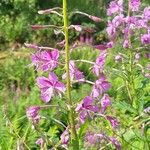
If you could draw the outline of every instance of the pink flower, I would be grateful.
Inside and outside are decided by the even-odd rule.
[[[124,40],[123,44],[123,48],[127,49],[128,48],[130,47],[130,44],[128,39],[127,39],[125,40]]]
[[[129,6],[132,11],[138,11],[141,4],[140,0],[130,0],[129,2]]]
[[[40,119],[39,110],[40,112],[40,107],[38,106],[32,106],[28,108],[26,112],[27,118],[33,122],[34,123],[38,123]]]
[[[106,109],[110,104],[111,106],[111,103],[110,98],[108,94],[104,94],[104,95],[101,100],[100,103],[101,101],[101,105],[102,113],[104,113]]]
[[[122,62],[123,58],[124,57],[120,54],[119,54],[115,56],[115,62],[117,63]]]
[[[130,29],[134,29],[137,28],[138,21],[136,17],[134,16],[127,16],[125,19],[126,26],[125,31],[126,29],[125,34],[127,31],[128,34],[126,35],[132,34],[132,30]]]
[[[81,123],[84,123],[85,121],[85,120],[90,112],[87,111],[90,110],[88,111],[98,112],[99,110],[99,108],[93,104],[93,100],[92,97],[88,96],[87,97],[86,96],[80,104],[79,104],[75,110],[78,112],[80,112],[79,115]]]
[[[43,146],[44,142],[43,138],[39,138],[36,142],[37,145],[42,146]]]
[[[138,21],[137,19],[137,28],[141,29],[142,28],[147,28],[147,20],[143,19],[139,19]]]
[[[57,63],[58,65],[59,51],[57,50],[50,51],[46,50],[48,51],[37,51],[37,53],[32,55],[32,63],[37,67],[35,68],[43,71],[53,70],[55,67],[56,69]]]
[[[101,52],[97,59],[96,60],[96,61],[93,67],[93,73],[95,73],[97,77],[98,76],[100,75],[100,74],[103,70],[106,58],[107,54],[107,51],[102,51],[104,52]]]
[[[69,66],[70,71],[70,75],[71,81],[75,80],[79,81],[83,81],[84,79],[84,77],[83,72],[79,71],[76,67],[74,61],[70,61]],[[66,73],[61,77],[64,79],[66,78]]]
[[[140,53],[136,53],[135,55],[135,59],[136,61],[140,60],[141,56],[141,54]]]
[[[150,34],[145,34],[141,36],[141,40],[142,44],[146,44],[144,45],[150,44]]]
[[[110,48],[112,48],[114,46],[114,42],[112,41],[111,41],[107,43],[107,47]]]
[[[110,2],[109,7],[107,10],[107,15],[110,16],[116,13],[122,13],[123,11],[123,0],[119,0],[117,1],[113,0],[115,1]]]
[[[88,134],[87,132],[85,136],[85,140],[87,144],[87,145],[91,146],[92,145],[96,145],[94,144],[98,143],[103,139],[105,139],[105,135],[101,133],[94,133],[88,132]]]
[[[88,115],[88,112],[86,111],[81,111],[79,115],[79,119],[82,124],[86,122],[85,121]]]
[[[144,20],[145,18],[147,21],[150,20],[150,5],[149,7],[145,7],[143,14],[142,18],[143,17]]]
[[[119,141],[115,138],[113,137],[109,137],[109,139],[115,147],[116,149],[117,150],[121,150],[121,145]]]
[[[95,83],[92,90],[92,94],[91,92],[92,97],[96,98],[97,97],[98,97],[107,91],[108,91],[108,90],[111,86],[111,85],[107,80],[106,82],[106,77],[103,75],[101,75],[101,76]]]
[[[106,116],[106,117],[109,121],[111,125],[113,128],[117,128],[119,124],[118,120],[115,118],[110,116]]]
[[[122,14],[118,14],[120,15],[115,16],[113,20],[112,19],[112,24],[115,25],[113,26],[117,28],[118,27],[122,24],[124,23],[124,15]]]
[[[115,39],[117,33],[116,32],[116,28],[114,24],[110,21],[109,20],[108,25],[106,29],[107,35],[108,33],[109,38],[114,39]]]
[[[41,97],[43,101],[47,103],[48,102],[49,102],[51,98],[55,95],[59,94],[59,95],[65,91],[65,85],[59,81],[58,80],[57,76],[52,72],[51,73],[50,71],[49,76],[48,78],[44,77],[38,77],[37,80],[37,84],[41,91]]]
[[[67,129],[61,134],[60,139],[61,137],[61,141],[63,145],[67,145],[69,141],[69,137],[70,138],[68,130]]]

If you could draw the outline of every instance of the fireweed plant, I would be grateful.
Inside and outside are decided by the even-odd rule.
[[[129,102],[137,111],[138,109],[138,103],[140,102],[140,98],[141,96],[135,84],[135,82],[138,78],[140,73],[141,74],[146,78],[150,79],[150,70],[149,68],[150,64],[145,63],[146,65],[147,66],[143,66],[142,61],[140,61],[145,59],[145,61],[149,59],[150,51],[149,53],[150,39],[150,6],[143,8],[141,5],[141,1],[139,0],[130,0],[127,2],[128,1],[118,0],[110,2],[109,7],[107,11],[107,13],[109,17],[108,25],[106,30],[109,38],[114,48],[118,46],[118,45],[121,46],[119,53],[114,55],[116,63],[119,63],[118,67],[113,69],[112,71],[119,75],[123,80],[124,81],[128,96],[129,100]]]
[[[38,72],[42,72],[43,76],[38,76],[36,82],[40,90],[41,100],[46,104],[42,106],[32,106],[27,109],[26,113],[34,128],[39,134],[40,136],[36,143],[42,150],[50,148],[56,149],[60,148],[78,150],[83,148],[88,149],[93,146],[99,149],[105,149],[105,145],[109,146],[111,145],[119,150],[121,149],[121,144],[118,139],[118,138],[114,132],[118,133],[119,127],[119,122],[117,118],[112,115],[111,111],[108,113],[112,106],[111,99],[107,91],[112,87],[106,76],[105,65],[106,59],[108,56],[110,50],[118,44],[122,43],[122,49],[115,57],[116,64],[119,62],[121,67],[116,69],[111,69],[119,72],[118,74],[124,80],[131,105],[132,103],[136,110],[138,106],[138,96],[134,83],[136,76],[134,72],[136,68],[140,69],[142,74],[148,79],[150,75],[148,72],[149,70],[149,65],[144,68],[139,62],[142,56],[149,58],[149,54],[147,49],[150,43],[150,29],[149,25],[150,17],[150,7],[146,7],[142,13],[140,9],[140,1],[136,0],[132,0],[128,2],[128,6],[121,0],[111,1],[107,11],[109,16],[108,26],[106,30],[110,41],[106,44],[102,45],[90,46],[94,49],[100,49],[98,56],[95,62],[87,60],[71,60],[70,54],[77,49],[73,47],[69,46],[69,30],[75,29],[78,32],[82,31],[83,26],[77,25],[68,25],[67,0],[63,0],[63,8],[57,7],[45,10],[38,11],[38,13],[43,15],[48,14],[55,14],[62,18],[63,22],[63,26],[45,25],[32,25],[32,29],[36,30],[48,28],[53,28],[56,35],[57,34],[62,34],[65,39],[60,43],[65,47],[60,50],[55,48],[38,46],[33,44],[26,44],[27,47],[35,49],[36,53],[32,55],[32,63]],[[63,123],[63,121],[56,118],[54,120],[65,129],[60,136],[60,141],[52,141],[49,136],[44,131],[40,130],[40,121],[45,118],[39,114],[44,109],[53,109],[53,107],[68,114],[67,125]],[[83,84],[91,84],[91,92],[81,100],[79,102],[75,102],[71,93],[74,83]],[[87,63],[91,65],[89,69],[94,74],[95,80],[91,81],[87,80],[86,74],[78,69],[77,64],[80,63]],[[103,21],[101,18],[77,11],[73,13],[86,16],[93,21],[97,23]],[[58,97],[63,102],[63,106],[53,100]],[[58,67],[62,68],[62,75],[58,74],[56,70]],[[101,125],[107,128],[96,128]],[[126,6],[128,10],[126,13]]]

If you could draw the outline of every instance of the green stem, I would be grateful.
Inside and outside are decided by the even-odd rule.
[[[129,65],[130,65],[129,72],[129,82],[128,83],[130,87],[130,91],[132,100],[132,104],[134,108],[137,108],[136,102],[137,100],[136,92],[134,82],[134,71],[133,73],[134,65],[133,67],[134,63],[133,61],[134,57],[133,59],[134,55],[133,57],[133,52],[129,47],[129,56],[130,54],[129,58],[130,56]],[[128,14],[129,18],[131,14],[130,5],[129,7],[130,3],[130,0],[128,0]],[[131,41],[131,37],[129,34],[129,44],[131,45],[132,44]]]
[[[66,78],[67,82],[66,87],[67,89],[66,90],[67,98],[69,106],[68,108],[69,110],[69,122],[71,129],[71,144],[76,146],[73,146],[73,149],[76,150],[80,149],[79,148],[79,144],[77,135],[75,125],[74,111],[73,104],[71,97],[71,87],[70,74],[69,69],[70,53],[69,45],[68,28],[68,23],[67,6],[67,0],[63,0],[63,14],[64,26],[65,42],[65,56],[66,72],[67,76]]]

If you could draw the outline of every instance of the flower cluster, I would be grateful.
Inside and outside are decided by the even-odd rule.
[[[110,18],[108,22],[108,27],[107,25],[106,31],[111,42],[114,43],[113,46],[117,45],[119,43],[124,49],[128,50],[132,50],[133,55],[135,56],[134,59],[134,63],[140,64],[139,63],[139,62],[142,57],[142,56],[146,56],[147,59],[149,55],[149,53],[147,49],[145,52],[141,50],[144,48],[148,48],[150,45],[150,28],[149,24],[150,20],[150,7],[145,7],[143,11],[142,12],[141,1],[139,0],[129,0],[128,7],[126,5],[124,1],[122,0],[115,0],[111,2],[110,1],[109,7],[107,11],[107,13]],[[128,61],[123,55],[119,53],[120,54],[116,54],[115,58],[115,62],[123,62],[123,60]],[[150,75],[146,68],[145,67],[145,71],[142,71],[142,74],[149,79]],[[126,51],[124,51],[125,56],[126,55]],[[126,7],[127,7],[128,11],[126,11]],[[142,54],[145,53],[144,55]]]
[[[130,14],[125,15],[125,5],[123,5],[123,0],[119,0],[117,1],[112,1],[109,6],[107,15],[112,16],[113,14],[113,19],[108,22],[108,26],[106,30],[110,39],[114,42],[114,38],[115,40],[118,36],[118,34],[123,34],[124,38],[122,42],[123,47],[126,48],[130,48],[131,46],[131,42],[130,40],[131,36],[136,36],[136,31],[140,29],[141,29],[141,32],[145,29],[145,33],[140,33],[142,35],[139,35],[141,43],[144,44],[150,44],[150,35],[148,22],[150,21],[149,11],[150,13],[150,7],[146,7],[141,15],[141,13],[139,13],[140,5],[140,0],[129,0],[129,8],[128,13]],[[132,12],[131,14],[129,13]],[[134,12],[136,13],[133,13]]]

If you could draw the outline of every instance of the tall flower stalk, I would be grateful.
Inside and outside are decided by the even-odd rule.
[[[71,129],[71,135],[72,145],[75,141],[76,145],[76,150],[80,149],[79,148],[79,144],[77,135],[75,125],[75,119],[74,115],[75,111],[74,113],[73,103],[71,97],[71,88],[70,73],[69,69],[70,55],[69,45],[68,32],[68,23],[67,6],[67,0],[63,0],[63,15],[64,27],[65,43],[65,57],[66,73],[66,82],[67,80],[66,89],[66,93],[68,102],[69,106],[68,104],[69,114],[69,121]]]
[[[106,122],[111,125],[112,130],[116,130],[119,124],[116,118],[111,115],[107,115],[107,108],[111,106],[111,99],[107,93],[111,86],[111,85],[107,79],[104,69],[105,61],[107,57],[108,53],[108,49],[112,47],[111,43],[96,46],[90,45],[94,48],[98,49],[102,49],[97,56],[96,60],[91,60],[95,62],[91,62],[90,60],[70,60],[70,52],[76,49],[72,47],[70,51],[68,30],[72,29],[78,31],[76,32],[81,32],[84,27],[80,25],[73,25],[68,23],[67,0],[63,0],[63,9],[54,8],[51,9],[38,11],[40,15],[41,14],[55,13],[57,15],[62,18],[63,23],[62,27],[56,27],[57,31],[53,30],[55,34],[62,34],[66,37],[61,43],[65,50],[64,52],[55,48],[39,46],[32,44],[26,44],[27,47],[32,48],[37,50],[35,54],[32,55],[32,65],[34,65],[37,71],[41,71],[43,75],[37,78],[37,84],[40,90],[41,100],[46,103],[46,107],[41,106],[37,106],[31,107],[27,110],[27,116],[37,131],[39,123],[44,118],[40,115],[40,111],[47,108],[47,106],[59,106],[60,111],[68,114],[68,123],[64,124],[60,119],[52,119],[57,123],[63,127],[64,131],[62,132],[58,143],[52,141],[49,137],[52,135],[40,137],[37,143],[42,147],[46,143],[46,147],[51,146],[54,148],[58,147],[62,147],[66,149],[78,150],[86,147],[85,140],[89,143],[91,142],[90,139],[86,140],[86,135],[89,131],[89,129],[82,131],[84,127],[88,122],[89,126],[96,126],[95,117],[99,117]],[[72,84],[76,84],[77,82],[80,84],[90,84],[91,89],[79,102],[75,101],[71,93],[72,88]],[[103,128],[99,130],[100,134],[90,133],[91,134],[87,136],[92,136],[94,134],[96,138],[100,136],[99,140],[104,139],[102,140],[106,142],[110,141],[116,148],[116,149],[120,150],[121,145],[117,139],[109,134],[104,134]],[[87,76],[84,72],[80,71],[76,65],[79,63],[87,63],[91,66],[89,69],[95,77],[91,81],[87,80]],[[97,23],[103,20],[99,18],[82,12],[78,12],[78,14],[86,16],[93,21]],[[51,27],[56,28],[52,25],[35,25],[31,28],[36,29],[43,29]],[[60,79],[56,70],[57,67],[61,67],[65,66],[63,74],[59,73],[63,77]],[[59,96],[61,98],[58,100],[65,100],[64,106],[60,106],[59,103],[54,98]],[[90,146],[94,147],[94,144],[98,142],[101,145],[98,141],[94,139]],[[47,103],[51,103],[52,100],[58,105],[47,105]],[[60,57],[65,57],[65,63],[62,63]],[[66,85],[66,87],[63,82],[65,79]],[[60,12],[53,11],[57,9]],[[64,53],[66,55],[59,55]],[[102,141],[102,146],[104,143]],[[64,79],[62,82],[61,79]]]

